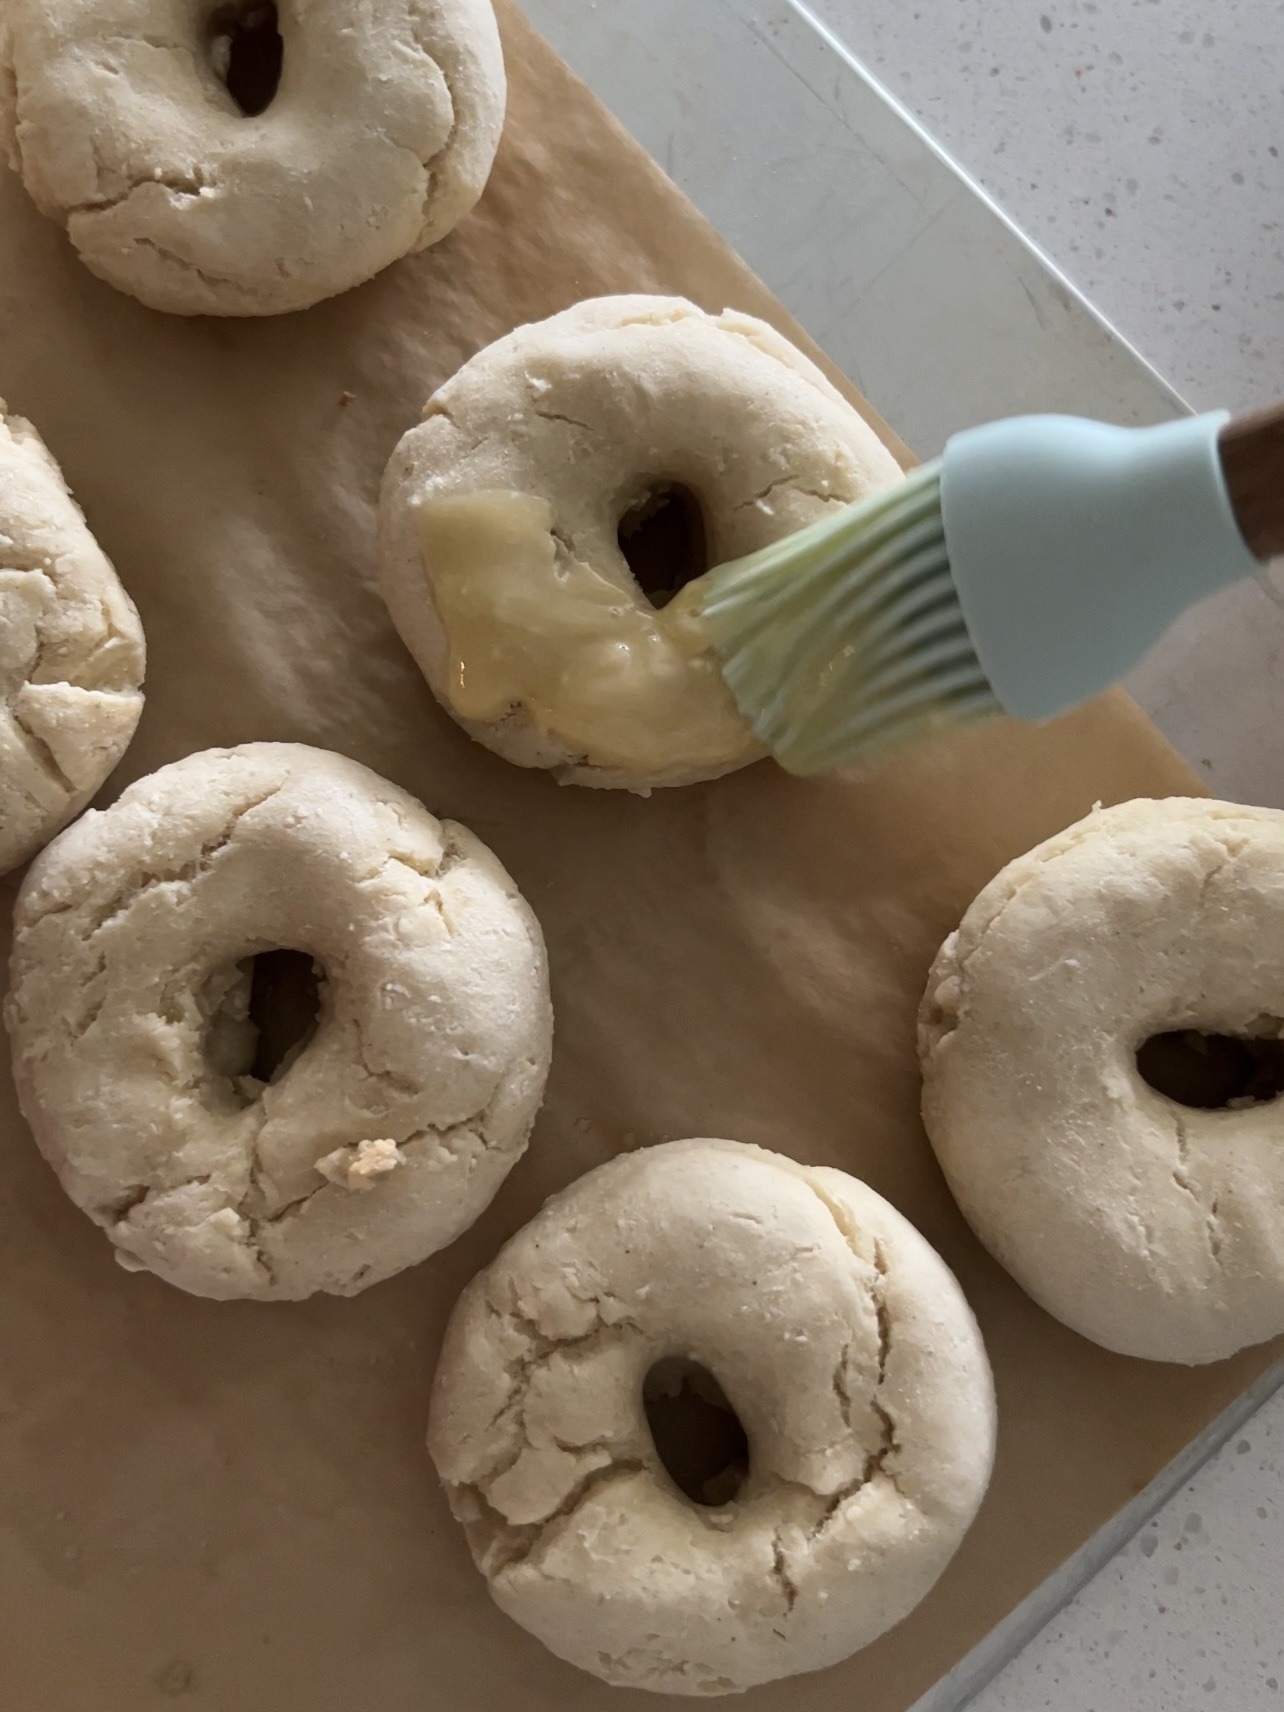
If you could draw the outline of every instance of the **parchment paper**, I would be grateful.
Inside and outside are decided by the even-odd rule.
[[[558,1036],[549,1096],[529,1153],[478,1227],[436,1260],[354,1300],[276,1306],[204,1303],[116,1267],[105,1239],[62,1196],[19,1119],[7,1081],[0,1093],[0,1704],[17,1712],[138,1712],[179,1699],[214,1712],[641,1712],[654,1699],[611,1690],[559,1663],[490,1605],[421,1445],[434,1353],[455,1293],[549,1192],[621,1148],[687,1135],[731,1136],[857,1172],[910,1216],[954,1266],[980,1316],[997,1374],[1003,1425],[996,1481],[976,1528],[934,1596],[900,1629],[841,1669],[752,1694],[761,1712],[900,1712],[1154,1474],[1267,1364],[1264,1352],[1196,1373],[1130,1362],[1092,1348],[1038,1311],[979,1250],[954,1212],[918,1124],[912,1019],[930,957],[976,891],[1005,861],[1102,800],[1198,788],[1128,702],[1113,698],[1038,734],[994,727],[864,778],[795,783],[766,763],[716,784],[642,799],[570,789],[508,766],[465,739],[435,708],[372,591],[372,507],[384,461],[432,388],[489,339],[586,295],[621,289],[670,290],[764,314],[797,337],[789,319],[512,11],[504,9],[512,94],[508,134],[483,208],[440,248],[309,314],[264,322],[185,322],[152,314],[92,279],[7,173],[0,178],[0,392],[42,429],[142,610],[150,643],[149,704],[138,739],[108,790],[198,747],[263,738],[308,740],[353,755],[474,828],[507,863],[543,920],[551,952]]]

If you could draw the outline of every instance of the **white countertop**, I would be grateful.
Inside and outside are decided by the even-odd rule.
[[[525,0],[537,23],[920,452],[930,453],[963,422],[1030,408],[1078,409],[1118,420],[1153,420],[1177,408],[1172,394],[947,172],[859,76],[810,33],[792,0]],[[813,9],[1191,405],[1240,407],[1284,394],[1284,0],[855,0],[808,0]],[[978,1712],[1268,1712],[1284,1706],[1284,1393],[1232,1438],[974,1700]],[[1284,614],[1248,588],[1223,595],[1192,615],[1133,677],[1132,691],[1223,796],[1284,806]]]

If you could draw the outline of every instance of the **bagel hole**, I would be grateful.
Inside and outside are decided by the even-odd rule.
[[[667,1357],[653,1365],[643,1382],[643,1407],[658,1457],[675,1485],[692,1501],[705,1507],[719,1507],[735,1498],[748,1474],[749,1449],[744,1427],[715,1377],[705,1367],[687,1358]]]
[[[260,952],[212,975],[206,985],[202,1006],[208,1018],[208,1057],[215,1070],[232,1082],[244,1099],[254,1099],[262,1086],[280,1079],[311,1042],[319,1026],[324,972],[309,954],[287,947]]]
[[[1231,1036],[1188,1029],[1155,1035],[1143,1043],[1136,1053],[1137,1068],[1143,1080],[1158,1093],[1183,1106],[1202,1110],[1241,1109],[1275,1100],[1284,1090],[1284,1040],[1275,1035]],[[1278,1029],[1284,1026],[1278,1019],[1264,1019],[1264,1026]]]
[[[617,530],[618,545],[640,589],[654,608],[663,609],[680,590],[710,569],[706,527],[701,503],[690,490],[677,483],[654,483],[622,516]]]
[[[210,59],[216,74],[243,115],[254,118],[265,112],[277,95],[283,67],[284,43],[279,28],[278,7],[270,0],[242,0],[241,4],[222,5],[209,17],[208,34]]]

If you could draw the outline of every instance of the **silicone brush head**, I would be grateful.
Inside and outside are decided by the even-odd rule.
[[[951,574],[941,507],[941,466],[938,462],[913,471],[905,481],[748,557],[718,567],[707,576],[701,612],[722,662],[723,676],[754,732],[788,771],[803,774],[822,772],[937,731],[1003,712],[974,651]]]
[[[833,769],[934,732],[1001,712],[1040,721],[1079,704],[1120,679],[1188,606],[1219,587],[1264,572],[1241,531],[1221,465],[1220,433],[1228,418],[1220,413],[1135,430],[1050,415],[991,424],[954,436],[940,461],[912,473],[903,483],[708,576],[700,609],[739,709],[785,767],[801,774]]]

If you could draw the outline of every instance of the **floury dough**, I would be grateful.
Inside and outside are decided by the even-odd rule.
[[[1137,800],[1095,813],[1008,865],[981,893],[938,954],[919,1017],[925,1123],[960,1208],[993,1255],[1042,1306],[1084,1336],[1123,1354],[1170,1362],[1209,1363],[1284,1332],[1284,1126],[1279,1101],[1237,1097],[1227,1109],[1199,1109],[1155,1090],[1139,1072],[1137,1050],[1154,1037],[1191,1032],[1271,1043],[1284,1039],[1284,813],[1198,799]]]
[[[851,1176],[732,1142],[693,1139],[617,1157],[555,1196],[466,1289],[449,1325],[435,1380],[429,1449],[496,1603],[561,1657],[615,1684],[672,1694],[719,1695],[838,1662],[906,1616],[934,1584],[968,1529],[989,1481],[995,1435],[995,1397],[981,1337],[956,1281],[930,1246],[889,1204]],[[642,1406],[643,1379],[659,1360],[682,1356],[711,1372],[740,1419],[749,1442],[748,1475],[732,1500],[710,1507],[683,1496],[660,1462]]]
[[[412,797],[348,759],[300,745],[254,744],[195,754],[135,783],[108,811],[87,813],[34,863],[18,899],[7,1015],[18,1096],[37,1141],[71,1198],[107,1232],[121,1261],[202,1296],[299,1299],[318,1291],[349,1295],[433,1254],[474,1222],[525,1148],[550,1061],[551,1020],[543,937],[501,864],[464,827],[437,820]],[[310,954],[322,974],[316,1033],[267,1085],[250,1075],[256,1032],[248,1018],[252,957],[279,948]]]
[[[249,0],[218,8],[170,0],[7,0],[0,15],[0,124],[12,166],[42,212],[63,226],[91,271],[154,308],[180,314],[262,315],[301,309],[361,283],[403,256],[442,239],[472,207],[484,188],[498,144],[505,108],[505,76],[497,25],[489,0],[391,0],[355,7],[347,0],[280,0],[275,8]],[[282,48],[279,88],[264,111],[248,115],[229,91],[227,73],[238,24],[261,23],[275,12]]]
[[[142,713],[145,648],[138,614],[69,492],[58,467],[31,424],[9,413],[0,399],[0,874],[20,865],[90,800],[125,753]]]
[[[690,609],[699,583],[658,611],[634,577],[619,540],[621,523],[677,489],[698,506],[709,567],[756,550],[900,478],[900,468],[869,425],[802,353],[763,321],[730,310],[711,316],[680,297],[618,296],[591,300],[514,332],[477,354],[427,402],[424,422],[404,436],[385,475],[380,512],[380,583],[394,621],[440,702],[470,734],[519,765],[555,769],[565,782],[645,790],[717,776],[759,758],[763,751],[738,711]]]

